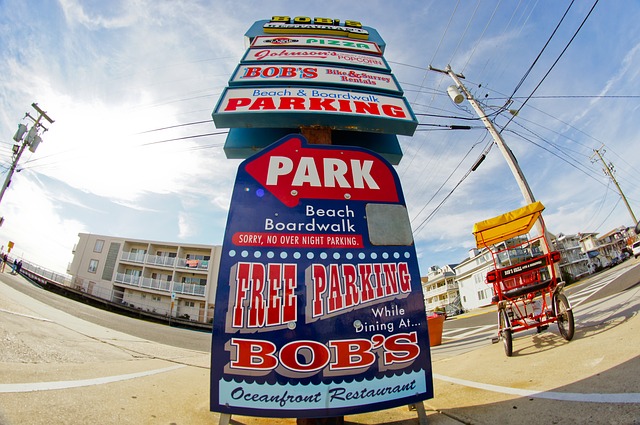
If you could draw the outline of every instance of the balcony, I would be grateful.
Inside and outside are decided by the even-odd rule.
[[[146,257],[145,263],[148,264],[159,266],[171,267],[172,268],[176,265],[176,257],[160,256],[151,255],[147,255]]]
[[[204,296],[206,287],[205,285],[189,284],[184,283],[174,282],[173,287],[173,292],[188,295]]]
[[[432,297],[447,293],[450,291],[457,291],[458,289],[458,285],[457,281],[452,283],[448,283],[445,285],[441,285],[437,286],[435,289],[428,289],[426,292],[426,296],[431,297]]]
[[[193,270],[202,270],[206,271],[208,268],[209,260],[188,259],[184,258],[178,258],[176,262],[176,268],[183,268]]]
[[[148,289],[161,292],[182,294],[186,295],[205,296],[206,286],[204,285],[190,284],[168,281],[130,275],[122,273],[117,273],[114,282],[143,289]]]
[[[137,263],[144,263],[146,255],[147,254],[136,252],[123,252],[120,259],[121,261],[125,261]]]
[[[115,283],[121,283],[133,286],[139,286],[140,281],[141,277],[138,276],[121,273],[116,273]]]

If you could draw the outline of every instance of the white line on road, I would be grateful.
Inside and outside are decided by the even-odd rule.
[[[464,386],[505,394],[563,401],[591,402],[596,403],[640,403],[640,393],[571,393],[547,391],[527,390],[481,383],[467,380],[450,377],[434,373],[433,377],[440,380]]]
[[[45,318],[19,313],[13,311],[2,309],[0,309],[0,312],[6,313],[19,316],[37,320],[48,322],[53,322],[50,320]]]
[[[460,339],[479,334],[483,333],[491,329],[496,328],[496,324],[487,325],[479,326],[471,328],[457,328],[443,333],[443,338],[454,339]],[[472,329],[466,332],[458,334],[452,335],[457,331],[464,330],[468,329]]]
[[[181,368],[186,367],[186,365],[175,365],[169,367],[142,372],[98,378],[72,381],[39,382],[31,383],[0,384],[0,393],[15,393],[52,390],[73,388],[104,384],[144,377],[167,372]]]

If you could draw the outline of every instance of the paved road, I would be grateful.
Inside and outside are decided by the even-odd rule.
[[[435,356],[450,357],[491,344],[491,339],[497,335],[497,315],[495,306],[489,306],[446,320],[443,335],[443,345],[431,349]],[[640,260],[631,259],[613,268],[605,270],[566,288],[565,292],[572,306],[577,326],[582,322],[588,320],[587,313],[606,307],[597,305],[589,307],[585,312],[587,305],[621,290],[621,287],[609,288],[610,284],[622,275],[629,274],[637,276],[640,282]],[[533,332],[517,334],[516,338],[532,334]],[[549,330],[555,331],[553,324]]]
[[[87,321],[107,328],[159,343],[192,350],[210,352],[211,340],[211,333],[172,327],[125,316],[89,306],[42,289],[38,286],[23,279],[2,279],[4,275],[0,274],[0,279],[7,285],[35,299],[55,308]]]
[[[94,309],[43,291],[17,276],[0,275],[0,425],[31,424],[218,424],[219,416],[208,409],[210,355],[208,333],[171,328]],[[482,345],[467,344],[457,352],[445,352],[456,344],[448,342],[432,350],[435,398],[424,402],[430,425],[517,423],[604,424],[640,424],[640,287],[632,285],[638,282],[639,266],[615,278],[596,292],[601,298],[595,302],[590,301],[594,295],[587,296],[576,308],[577,329],[574,341],[566,342],[554,331],[514,338],[514,356],[507,359],[501,347],[484,341]],[[418,424],[416,414],[405,407],[344,418],[348,424]],[[233,416],[235,424],[293,424],[295,419],[276,420]],[[595,288],[591,284],[576,286],[575,297]],[[464,319],[454,319],[449,324],[464,323]],[[203,349],[182,349],[185,344]]]

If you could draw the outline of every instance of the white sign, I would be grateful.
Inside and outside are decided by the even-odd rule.
[[[381,70],[389,71],[390,69],[384,59],[380,56],[373,56],[350,52],[327,49],[311,49],[297,48],[293,49],[285,48],[250,48],[243,59],[244,63],[248,61],[263,62],[283,61],[290,62],[316,62],[333,63],[348,66],[354,66],[370,68]]]
[[[330,125],[335,129],[347,129],[359,131],[374,131],[379,133],[413,135],[417,122],[405,98],[364,92],[320,88],[298,87],[240,88],[228,87],[223,93],[212,115],[217,128],[253,127],[258,128],[264,127],[293,128],[302,125]]]
[[[351,50],[363,53],[382,55],[382,51],[376,43],[364,40],[357,40],[340,38],[312,36],[295,36],[276,35],[272,36],[256,36],[250,46],[254,48],[263,47],[303,47],[326,48],[332,48],[344,50]]]
[[[230,85],[247,84],[265,85],[270,84],[309,83],[327,85],[344,85],[369,90],[382,90],[399,94],[403,94],[393,75],[384,73],[347,68],[311,65],[307,66],[295,66],[295,64],[279,65],[272,65],[252,63],[253,64],[241,64],[230,79]]]

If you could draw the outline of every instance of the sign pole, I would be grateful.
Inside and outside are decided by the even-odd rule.
[[[330,145],[332,144],[331,135],[331,128],[324,126],[304,126],[300,128],[301,134],[306,138],[309,144],[317,144]]]
[[[331,135],[331,128],[326,126],[303,126],[299,128],[302,136],[306,138],[309,144],[315,144],[330,145],[332,144]],[[312,418],[297,418],[296,423],[298,425],[344,425],[344,416],[340,416],[338,417]]]

